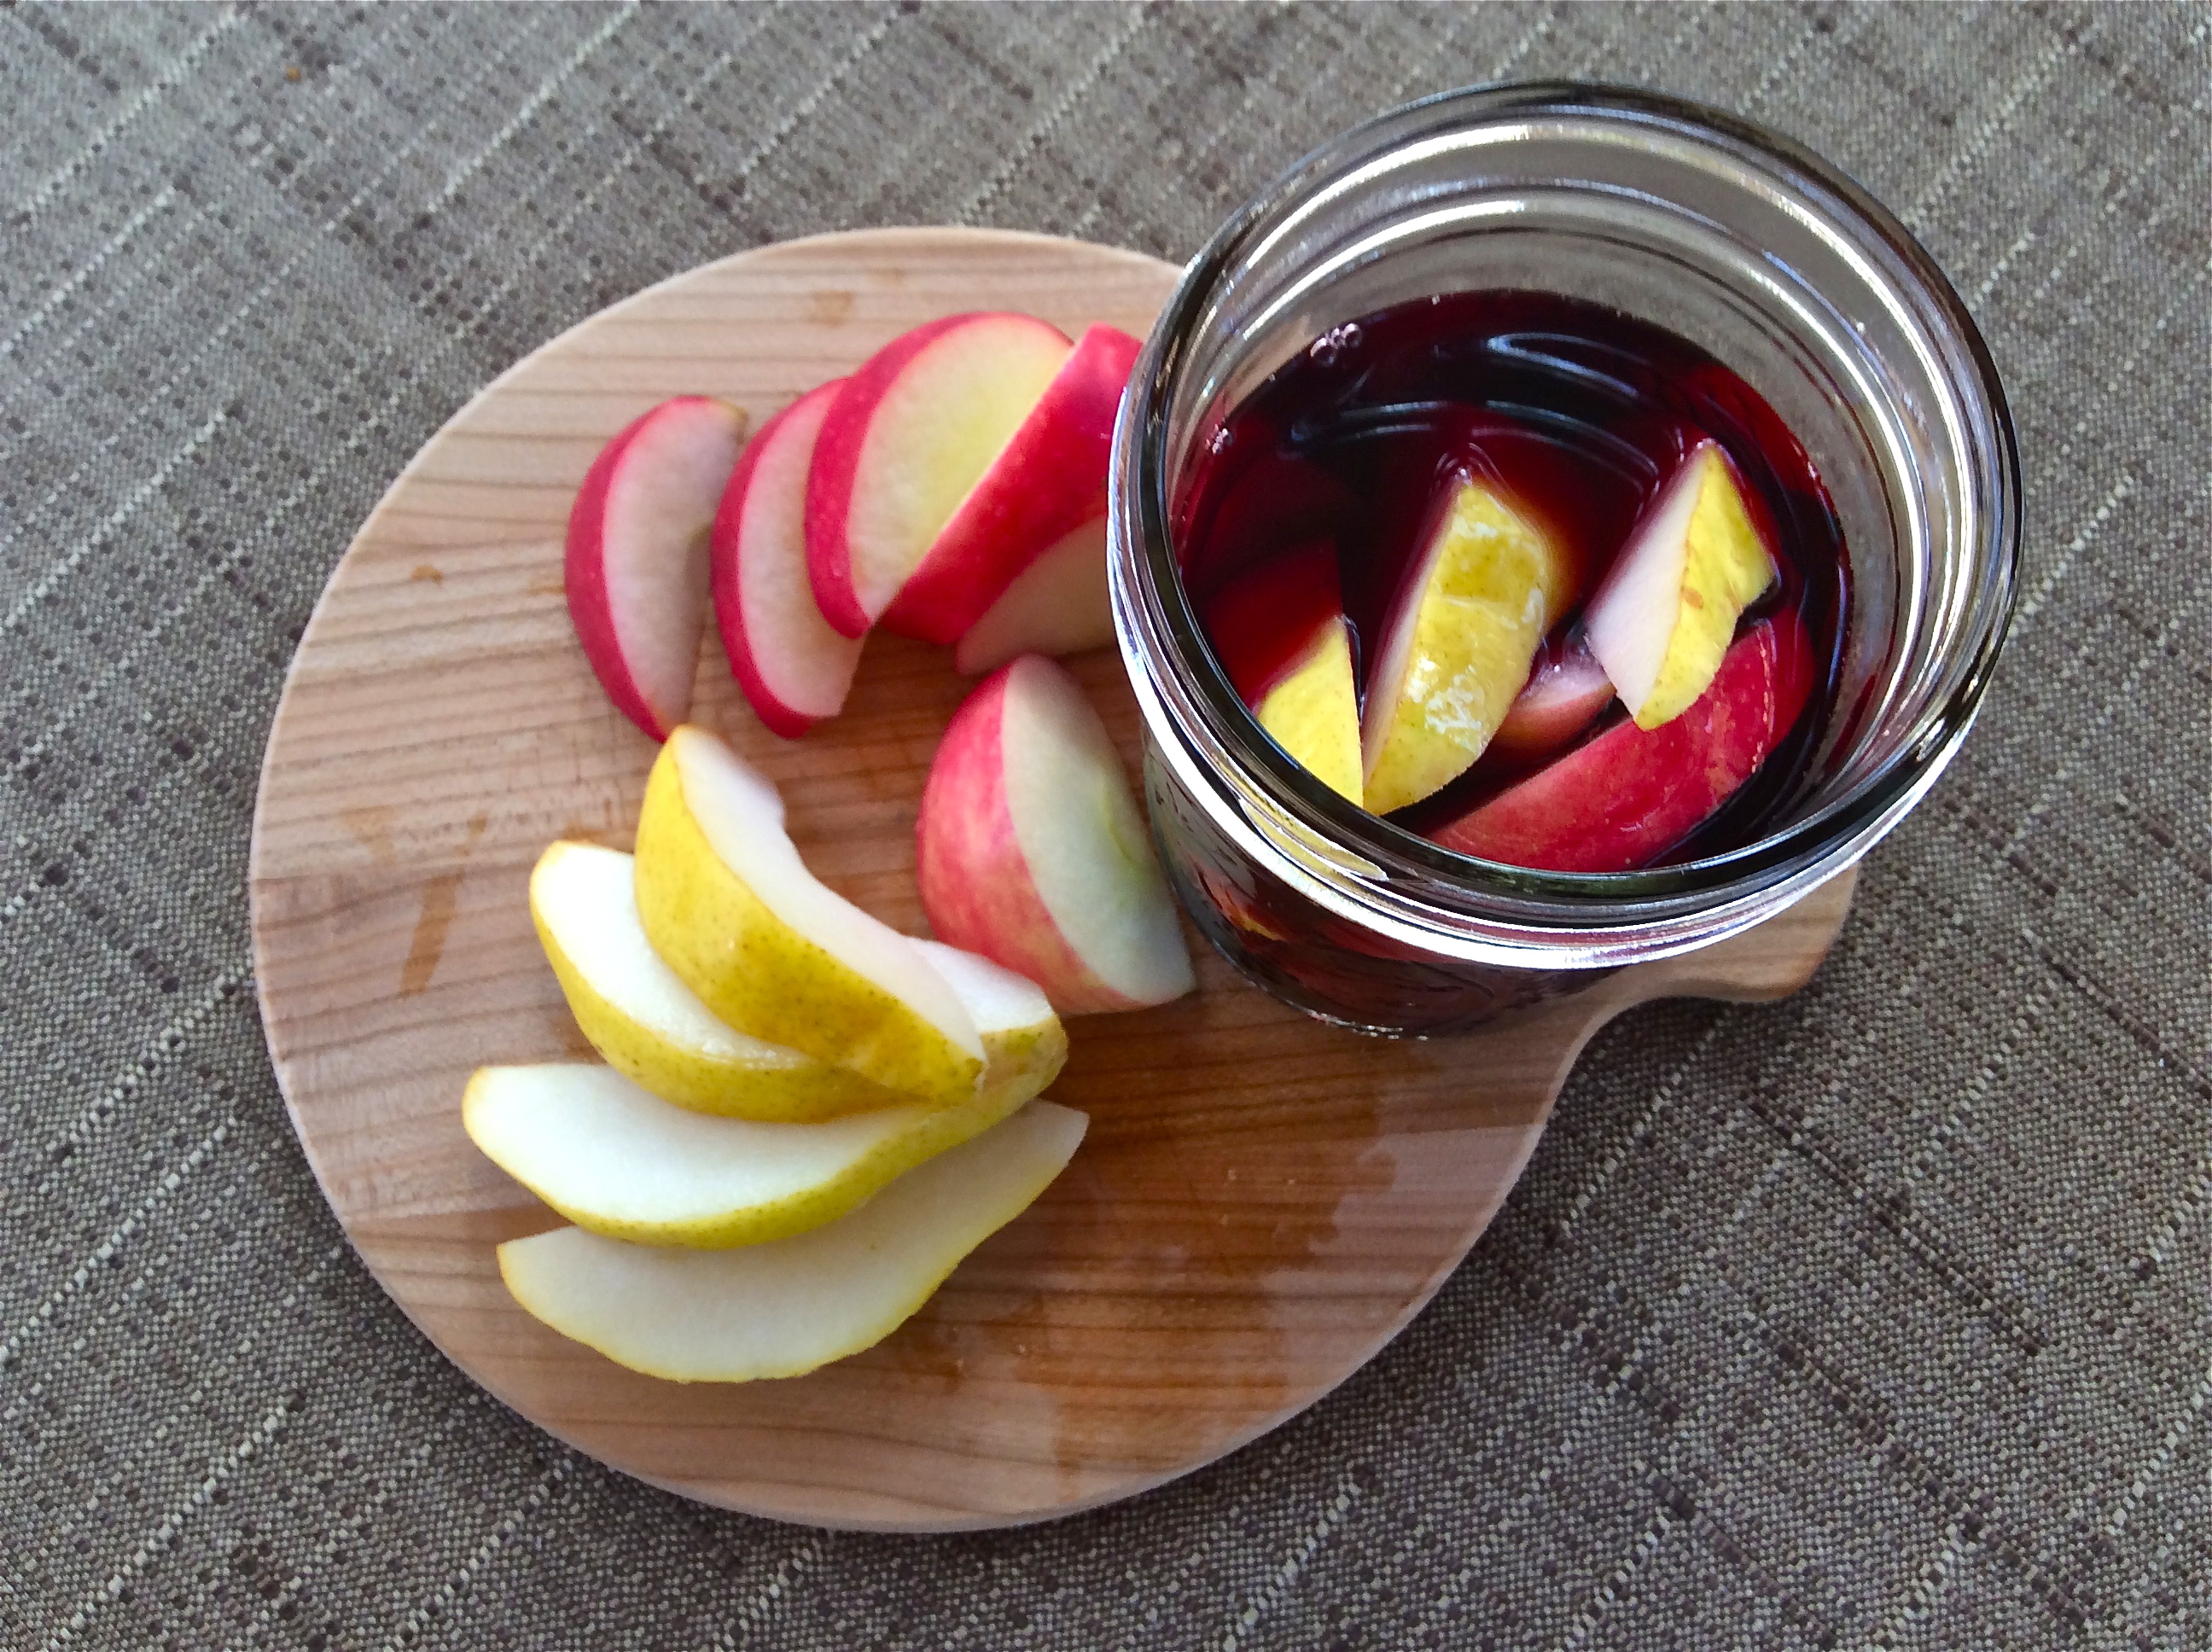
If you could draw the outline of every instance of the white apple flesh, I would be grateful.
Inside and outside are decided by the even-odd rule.
[[[715,513],[738,458],[746,422],[744,412],[720,400],[694,395],[662,403],[633,422],[610,441],[587,471],[571,511],[566,538],[564,587],[574,628],[593,671],[618,708],[651,738],[661,740],[688,715],[709,591],[708,539]]]
[[[715,520],[713,538],[713,592],[717,621],[732,671],[763,724],[778,735],[792,738],[842,709],[859,662],[863,641],[842,635],[823,618],[815,598],[808,566],[805,528],[807,477],[821,426],[844,380],[818,386],[775,416],[749,445],[731,477]]]
[[[1120,400],[1141,346],[1137,339],[1110,327],[1097,325],[1085,331],[1028,414],[939,531],[882,616],[887,629],[927,641],[951,645],[971,628],[1018,575],[1078,528],[1103,515],[1113,425]]]
[[[1024,653],[1061,656],[1109,645],[1115,640],[1106,565],[1106,521],[1102,515],[1083,524],[1025,567],[959,641],[955,652],[956,670],[966,676],[982,675]]]
[[[1589,726],[1614,697],[1613,683],[1585,645],[1579,643],[1556,653],[1548,647],[1540,653],[1528,682],[1513,701],[1487,749],[1490,754],[1525,764],[1563,749]]]
[[[1176,909],[1119,757],[1100,719],[1065,670],[1036,655],[1023,655],[972,693],[948,726],[926,784],[917,823],[918,875],[924,907],[939,938],[988,957],[1035,981],[1062,1014],[1130,1009],[1170,1000],[1195,985]]]

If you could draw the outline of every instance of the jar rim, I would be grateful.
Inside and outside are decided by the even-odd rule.
[[[1111,557],[1116,610],[1149,596],[1197,704],[1284,809],[1358,857],[1377,859],[1508,920],[1571,928],[1634,930],[1643,920],[1745,907],[1785,884],[1796,893],[1852,863],[1927,791],[1969,729],[2006,634],[2016,589],[2021,486],[2014,426],[1994,360],[1964,303],[1933,258],[1898,219],[1847,174],[1804,146],[1741,117],[1663,94],[1610,84],[1557,80],[1472,86],[1438,93],[1376,114],[1308,153],[1231,216],[1187,267],[1145,347],[1116,433],[1115,487],[1133,472],[1133,556]],[[1919,316],[1963,355],[1993,441],[1984,535],[1998,588],[1949,690],[1921,713],[1892,755],[1837,799],[1735,848],[1668,865],[1620,872],[1578,873],[1538,870],[1460,853],[1361,809],[1317,780],[1267,738],[1206,645],[1182,580],[1170,525],[1170,406],[1208,309],[1227,275],[1282,216],[1381,154],[1373,140],[1385,128],[1468,130],[1518,118],[1617,120],[1659,128],[1773,173],[1821,206],[1828,217],[1865,232],[1902,270]],[[1125,654],[1132,650],[1131,614],[1116,618]]]

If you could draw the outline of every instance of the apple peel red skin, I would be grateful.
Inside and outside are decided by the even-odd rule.
[[[1006,696],[1018,659],[998,669],[963,701],[947,726],[926,783],[916,821],[917,878],[922,905],[938,940],[984,957],[1038,983],[1061,1014],[1103,1012],[1140,1007],[1098,977],[1069,944],[1043,902],[1020,844],[1005,781],[1005,755],[1001,738]]]
[[[626,426],[602,448],[586,473],[570,511],[564,541],[564,591],[575,632],[596,676],[617,708],[651,738],[662,743],[688,712],[689,698],[665,721],[649,703],[633,677],[616,629],[612,601],[606,587],[604,523],[607,497],[623,459],[645,427],[675,411],[714,409],[733,419],[741,435],[744,415],[726,403],[705,396],[685,396],[659,403]],[[700,612],[702,633],[707,616],[703,602]]]
[[[1139,339],[1098,324],[1085,331],[1061,369],[945,526],[880,617],[886,629],[927,642],[948,646],[957,641],[1040,554],[1104,512],[1113,428],[1121,398],[1142,346]]]
[[[835,396],[845,381],[836,379],[806,393],[775,415],[748,443],[724,493],[713,530],[711,589],[716,621],[732,672],[762,724],[781,738],[797,738],[823,719],[788,706],[769,683],[757,659],[757,646],[746,623],[738,569],[743,513],[757,466],[788,421],[820,398]]]
[[[1613,873],[1646,866],[1715,811],[1756,769],[1794,726],[1811,694],[1811,653],[1801,622],[1785,610],[1747,630],[1731,645],[1705,694],[1677,718],[1650,732],[1626,720],[1430,835],[1441,847],[1530,869],[1576,873]]]

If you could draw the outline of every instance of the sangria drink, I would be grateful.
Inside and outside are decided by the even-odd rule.
[[[1716,112],[1638,91],[1554,82],[1450,93],[1384,115],[1314,153],[1237,214],[1192,264],[1145,347],[1115,428],[1108,554],[1118,637],[1146,725],[1147,800],[1170,881],[1200,930],[1251,980],[1306,1011],[1370,1032],[1447,1032],[1582,987],[1618,966],[1697,951],[1772,916],[1856,862],[1923,796],[1967,732],[2009,618],[2020,531],[2016,458],[2001,386],[1972,319],[1935,264],[1889,213],[1814,155]]]
[[[1496,290],[1431,295],[1343,323],[1286,363],[1202,437],[1176,515],[1183,579],[1216,657],[1269,738],[1348,799],[1462,853],[1530,868],[1595,874],[1633,871],[1740,847],[1802,774],[1834,699],[1850,584],[1840,524],[1809,457],[1756,392],[1700,349],[1654,325],[1554,294]]]

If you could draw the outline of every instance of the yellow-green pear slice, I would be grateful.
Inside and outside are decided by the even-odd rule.
[[[1587,610],[1584,623],[1589,647],[1639,728],[1651,730],[1670,721],[1702,697],[1718,671],[1743,610],[1772,583],[1776,572],[1771,554],[1754,524],[1733,466],[1716,441],[1700,442],[1647,509]]]
[[[837,1219],[911,1168],[994,1125],[1036,1094],[1035,1089],[1008,1085],[951,1107],[921,1102],[811,1123],[766,1123],[702,1114],[663,1102],[608,1066],[563,1064],[482,1068],[472,1077],[463,1100],[464,1127],[487,1157],[578,1226],[633,1243],[718,1248],[781,1239]]]
[[[1549,533],[1481,478],[1463,477],[1455,483],[1385,623],[1376,668],[1369,683],[1362,728],[1364,807],[1379,815],[1404,808],[1439,790],[1476,762],[1528,677],[1535,649],[1571,593],[1571,569],[1563,550]]]
[[[720,1019],[756,1038],[803,1052],[891,1089],[945,1103],[976,1094],[986,1056],[973,1017],[913,942],[822,885],[806,869],[784,829],[781,800],[772,785],[711,733],[688,725],[672,732],[650,774],[637,833],[634,888],[641,919],[652,948]]]
[[[986,1056],[986,1069],[978,1094],[985,1096],[1016,1091],[1024,1098],[1042,1093],[1058,1075],[1067,1060],[1070,1040],[1043,990],[1025,976],[979,955],[930,939],[914,938],[911,943],[952,988],[975,1021]]]
[[[1263,694],[1254,713],[1261,726],[1292,757],[1340,794],[1357,805],[1363,801],[1362,758],[1358,701],[1347,626],[1340,614],[1321,627],[1306,652]]]
[[[501,1244],[497,1250],[502,1277],[518,1304],[550,1327],[637,1372],[680,1382],[734,1382],[797,1376],[878,1343],[919,1309],[964,1256],[1028,1206],[1062,1170],[1079,1143],[1087,1122],[1084,1114],[1038,1100],[983,1133],[927,1161],[842,1219],[788,1238],[720,1251],[634,1246],[574,1226]]]
[[[542,944],[581,1032],[609,1064],[664,1101],[703,1112],[770,1122],[804,1122],[906,1103],[913,1099],[810,1055],[752,1038],[722,1022],[669,968],[647,943],[635,898],[633,857],[595,845],[561,841],[548,847],[533,872],[530,886],[531,908]]]

